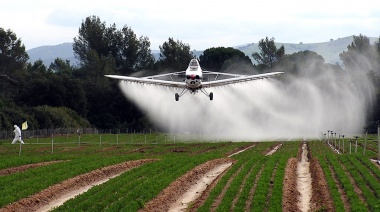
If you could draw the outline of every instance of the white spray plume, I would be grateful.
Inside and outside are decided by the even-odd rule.
[[[126,82],[121,82],[120,86],[125,95],[144,111],[149,114],[150,119],[156,124],[170,132],[199,132],[214,139],[241,141],[252,141],[282,139],[309,138],[320,138],[322,133],[332,130],[337,133],[346,134],[360,133],[363,129],[368,108],[372,103],[374,94],[373,87],[364,72],[350,73],[344,71],[340,73],[330,70],[325,70],[319,73],[312,69],[309,74],[306,69],[304,76],[286,80],[269,79],[207,89],[207,92],[214,92],[214,100],[210,101],[208,97],[200,92],[194,95],[187,93],[176,102],[173,95],[177,92],[180,94],[181,90],[152,85],[148,85]]]

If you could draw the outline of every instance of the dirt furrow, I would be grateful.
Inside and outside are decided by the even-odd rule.
[[[140,212],[147,211],[145,212],[156,211],[168,211],[171,205],[177,201],[185,192],[200,179],[208,172],[214,168],[220,165],[228,163],[233,163],[235,160],[228,158],[223,158],[219,159],[212,160],[200,165],[189,171],[185,174],[173,182],[166,188],[156,197],[147,203],[146,203],[144,208],[140,210]]]
[[[224,187],[222,191],[214,201],[211,207],[211,211],[216,211],[217,208],[220,204],[222,200],[225,195],[225,194],[230,186],[234,178],[239,174],[243,167],[244,167],[245,163],[244,163],[229,179]]]
[[[312,189],[311,206],[311,210],[314,211],[322,210],[324,209],[328,211],[335,211],[335,209],[332,198],[324,172],[320,164],[319,160],[315,159],[312,154],[311,146],[309,145],[308,144],[308,149],[310,160],[310,170],[312,181]]]
[[[137,167],[146,163],[154,161],[156,159],[141,159],[143,160],[130,161],[106,167],[84,174],[78,176],[64,181],[58,184],[52,186],[42,191],[31,196],[10,204],[5,207],[0,209],[1,212],[8,211],[36,211],[41,208],[47,205],[51,202],[60,198],[73,190],[77,190],[82,188],[95,182],[101,181],[109,177],[119,173],[122,173],[131,169]]]
[[[318,160],[311,158],[310,161],[310,170],[312,181],[312,185],[311,210],[314,211],[318,211],[324,209],[328,211],[334,211],[335,209],[326,179],[324,173],[320,164]]]
[[[222,173],[232,165],[232,162],[228,163],[227,163],[219,165],[214,168],[208,172],[200,179],[194,184],[182,195],[177,199],[175,203],[171,204],[170,209],[169,207],[169,212],[173,212],[184,211],[191,205],[194,200],[198,198],[207,187],[209,185],[214,181],[216,177],[220,175]]]
[[[297,188],[300,194],[299,199],[298,206],[301,211],[309,211],[310,207],[310,202],[312,191],[311,178],[310,169],[310,165],[308,157],[307,144],[303,143],[302,149],[301,160],[297,165]]]
[[[270,148],[270,149],[265,152],[265,156],[269,156],[275,153],[282,145],[282,143],[278,143],[274,145]]]
[[[297,167],[298,159],[294,157],[295,158],[292,158],[288,159],[287,164],[285,169],[285,173],[283,185],[284,185],[283,192],[282,203],[282,207],[283,211],[291,211],[295,212],[296,211],[300,211],[298,208],[297,204],[294,204],[298,201],[298,197],[300,194],[296,187],[297,177]]]
[[[65,160],[59,160],[57,161],[43,162],[31,164],[23,165],[16,167],[9,168],[0,170],[0,176],[3,176],[15,173],[22,172],[23,172],[29,169],[53,164],[57,163],[66,162]]]
[[[255,146],[257,144],[252,144],[246,147],[242,147],[233,151],[230,152],[226,154],[228,156],[226,157],[231,157],[235,155],[240,154],[240,153],[245,151]]]
[[[188,211],[189,212],[194,212],[205,203],[212,189],[216,186],[219,181],[231,167],[231,166],[226,169],[214,179],[210,185],[205,189],[199,197],[192,202],[192,207],[187,209]]]

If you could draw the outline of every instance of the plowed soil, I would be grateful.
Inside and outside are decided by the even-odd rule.
[[[310,162],[309,169],[311,177],[311,196],[309,206],[310,211],[333,211],[335,210],[330,192],[329,191],[326,179],[323,171],[318,161],[311,156],[309,147],[308,145],[308,149],[307,160]],[[297,189],[297,166],[302,160],[302,145],[298,152],[298,158],[290,158],[287,163],[284,180],[283,199],[283,211],[303,211],[298,207],[297,203],[299,203],[301,197],[300,193]]]
[[[186,174],[174,181],[155,198],[146,204],[144,209],[140,210],[140,212],[163,211],[168,211],[171,205],[176,202],[178,198],[184,194],[190,187],[200,179],[208,172],[212,169],[219,165],[233,162],[233,159],[227,158],[218,159],[212,160],[200,165],[189,171]]]
[[[298,161],[297,158],[290,158],[287,162],[285,173],[284,181],[283,196],[282,204],[283,211],[300,211],[297,205],[298,197],[300,194],[296,187],[297,173],[297,165]]]
[[[35,211],[42,207],[49,204],[51,201],[56,200],[60,198],[71,191],[81,189],[81,188],[94,182],[100,181],[106,179],[111,176],[124,172],[144,164],[145,163],[154,161],[154,159],[141,159],[143,160],[130,161],[106,167],[84,174],[75,177],[62,182],[58,184],[52,186],[44,190],[29,197],[25,198],[13,203],[8,205],[0,210],[1,212],[6,211]]]
[[[32,168],[36,168],[42,166],[44,166],[56,163],[65,162],[62,160],[58,160],[60,161],[40,162],[42,163],[29,164],[16,167],[9,168],[1,170],[0,171],[0,176],[3,176],[11,174],[25,171]]]
[[[89,184],[103,180],[115,175],[122,173],[145,163],[153,161],[155,159],[147,159],[127,162],[107,167],[69,179],[61,183],[52,186],[36,194],[13,203],[0,210],[1,211],[35,211],[66,194],[71,191],[80,189]],[[173,204],[195,184],[214,168],[227,163],[234,163],[233,158],[221,158],[209,161],[194,168],[173,182],[156,197],[149,202],[145,204],[145,208],[139,211],[168,211]],[[313,211],[324,209],[328,211],[334,211],[333,203],[327,185],[326,179],[318,161],[308,154],[307,158],[310,163],[310,172],[312,180],[312,186],[311,190],[312,194],[310,201],[310,210]],[[300,146],[298,158],[290,158],[287,163],[284,179],[283,199],[283,211],[301,211],[297,204],[300,197],[300,193],[297,189],[297,165],[301,160],[302,146]],[[214,187],[220,178],[226,171],[224,171],[212,181],[202,193],[191,203],[192,207],[185,210],[193,211],[204,203],[213,187]],[[24,167],[18,167],[7,170],[0,171],[0,173],[11,173],[26,170],[28,166]],[[281,147],[281,143],[276,143],[263,154],[272,153]],[[29,165],[29,168],[48,164],[50,163],[41,163],[37,164]],[[244,150],[253,146],[249,145]],[[238,149],[237,152],[243,149]]]

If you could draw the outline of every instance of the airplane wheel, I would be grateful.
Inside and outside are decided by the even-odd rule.
[[[175,100],[178,101],[179,99],[179,94],[177,93],[175,93]]]
[[[213,93],[211,91],[209,95],[211,101],[212,99],[213,101]]]

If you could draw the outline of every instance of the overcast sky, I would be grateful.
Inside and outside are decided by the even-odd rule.
[[[261,39],[267,37],[274,37],[276,42],[287,43],[317,43],[348,36],[361,34],[371,37],[380,37],[380,1],[372,0],[349,1],[345,0],[322,0],[316,1],[294,0],[265,0],[260,1],[248,0],[220,0],[216,1],[198,0],[185,1],[173,0],[119,0],[90,1],[78,0],[67,0],[63,1],[55,0],[20,0],[16,1],[0,0],[0,27],[6,30],[11,29],[21,39],[27,50],[44,45],[55,45],[67,42],[73,42],[73,38],[77,37],[79,28],[82,22],[86,17],[94,15],[99,17],[108,26],[115,23],[119,30],[125,25],[129,26],[138,36],[147,36],[151,43],[151,50],[156,49],[171,37],[190,45],[191,49],[202,50],[213,47],[225,47],[236,46],[249,43],[256,43]]]

